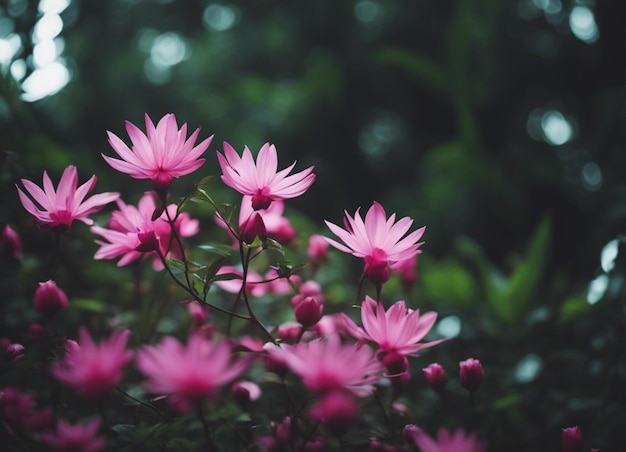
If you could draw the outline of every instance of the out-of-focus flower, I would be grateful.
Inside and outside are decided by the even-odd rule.
[[[100,425],[99,419],[95,418],[85,424],[77,424],[73,425],[62,419],[58,419],[55,432],[44,432],[40,433],[41,440],[51,448],[56,451],[65,452],[69,451],[76,452],[97,452],[103,450],[106,444],[104,438],[97,435]]]
[[[430,387],[435,391],[439,393],[443,392],[447,384],[448,376],[444,369],[439,363],[433,363],[422,369],[427,382]]]
[[[12,361],[18,361],[24,358],[26,353],[25,347],[21,344],[15,343],[11,343],[4,352],[4,355]]]
[[[146,388],[153,393],[165,395],[175,395],[180,402],[179,409],[186,411],[192,408],[195,403],[210,397],[217,393],[221,387],[240,375],[246,368],[249,360],[241,359],[233,359],[231,348],[226,342],[214,343],[199,335],[191,335],[186,346],[173,337],[165,336],[157,346],[145,346],[138,352],[137,361],[137,368],[148,378],[145,383]]]
[[[5,255],[10,256],[15,259],[20,258],[23,252],[23,246],[22,241],[18,233],[12,228],[8,225],[5,225],[0,235],[0,253]]]
[[[45,315],[52,315],[67,307],[69,303],[68,299],[64,291],[59,288],[53,280],[47,280],[49,281],[39,283],[39,286],[34,295],[34,305],[35,309]]]
[[[460,363],[460,374],[459,374],[461,386],[471,392],[475,391],[480,385],[484,377],[484,370],[480,361],[476,359],[470,358]]]
[[[217,275],[233,274],[233,279],[215,281],[215,284],[223,290],[227,292],[237,294],[241,290],[242,284],[243,273],[241,270],[231,266],[223,266],[218,270]],[[265,278],[250,269],[247,274],[247,279],[246,290],[255,297],[260,297],[267,293],[268,289],[268,283],[263,282]]]
[[[359,328],[347,315],[343,316],[348,330],[353,337],[374,342],[380,347],[378,353],[397,353],[405,355],[411,355],[421,350],[438,344],[448,339],[442,339],[425,343],[419,343],[430,330],[435,322],[437,314],[433,312],[429,312],[420,316],[419,310],[407,309],[404,300],[396,302],[385,312],[384,307],[381,302],[377,302],[368,296],[361,306],[361,317],[364,329]]]
[[[213,135],[194,147],[200,131],[198,127],[187,140],[187,123],[183,124],[179,131],[174,114],[167,114],[161,118],[156,127],[146,113],[145,118],[147,136],[134,125],[126,120],[126,129],[132,144],[132,149],[127,146],[120,138],[111,132],[107,132],[110,145],[122,159],[113,158],[102,154],[103,158],[111,167],[136,179],[150,179],[155,190],[161,195],[167,192],[174,178],[189,174],[199,168],[206,160],[199,157],[205,152],[212,140]]]
[[[266,450],[272,452],[277,451],[281,451],[288,447],[291,441],[292,432],[291,421],[291,417],[286,417],[281,424],[271,421],[270,426],[273,433],[269,436],[261,436],[256,438],[256,442],[262,450]]]
[[[154,192],[147,192],[140,200],[137,207],[125,204],[122,200],[117,200],[118,210],[113,212],[106,228],[95,226],[91,228],[92,232],[104,238],[108,242],[96,240],[100,247],[93,258],[98,259],[113,259],[121,256],[117,266],[124,266],[146,254],[152,255],[155,260],[155,269],[163,269],[162,263],[156,252],[158,249],[166,258],[170,255],[180,257],[182,253],[175,240],[171,240],[171,226],[167,218],[167,213],[163,212],[157,219],[153,220],[152,217],[156,208]],[[169,215],[175,219],[174,224],[177,234],[181,237],[188,237],[196,234],[199,229],[199,220],[191,219],[187,213],[182,213],[176,216],[176,204],[170,204],[167,208]]]
[[[400,275],[401,281],[403,286],[406,290],[410,290],[413,286],[417,280],[417,273],[416,269],[417,265],[417,256],[413,256],[411,257],[394,263],[390,265],[391,271],[396,273]]]
[[[38,432],[45,430],[52,429],[55,423],[55,417],[54,412],[51,406],[49,406],[41,409],[32,411],[22,418],[22,422],[25,429],[29,431]]]
[[[438,431],[437,441],[421,429],[413,424],[404,426],[403,435],[407,441],[411,442],[423,452],[484,452],[487,447],[487,443],[481,440],[473,433],[466,435],[461,428],[452,433],[443,428]]]
[[[562,448],[563,452],[582,452],[584,445],[583,438],[581,430],[578,426],[573,426],[575,427],[562,428]]]
[[[309,237],[309,244],[307,250],[307,254],[311,259],[322,260],[326,259],[328,255],[328,243],[324,237],[318,234],[314,234]]]
[[[32,198],[32,200],[17,186],[19,197],[25,209],[34,216],[39,226],[43,228],[51,228],[58,233],[67,232],[75,219],[89,225],[94,223],[88,216],[100,210],[107,204],[119,198],[119,193],[107,192],[94,195],[85,200],[87,193],[92,190],[96,183],[97,179],[95,175],[77,189],[78,179],[76,166],[69,166],[64,170],[56,191],[48,174],[44,170],[43,177],[43,190],[30,180],[22,179],[22,183]],[[33,200],[40,206],[38,207]]]
[[[187,303],[187,308],[190,316],[192,320],[194,326],[200,326],[204,324],[208,320],[209,316],[209,311],[207,306],[201,304],[195,300],[191,300],[191,301]]]
[[[360,409],[358,404],[355,399],[353,394],[343,391],[332,391],[322,395],[319,401],[306,412],[312,420],[320,422],[335,435],[342,435],[358,418],[360,414]]]
[[[234,383],[231,387],[231,394],[238,404],[244,408],[261,397],[262,392],[258,384],[250,381],[241,381]]]
[[[342,240],[344,244],[338,242],[333,239],[325,238],[331,245],[340,250],[364,259],[364,276],[376,284],[382,284],[390,278],[390,265],[409,258],[421,252],[418,248],[424,243],[419,241],[425,230],[424,226],[404,237],[413,223],[412,219],[405,217],[395,222],[395,213],[387,219],[384,208],[378,203],[374,201],[363,221],[358,208],[353,218],[346,211],[344,222],[346,230],[328,221],[326,223],[330,230]]]
[[[133,351],[125,349],[130,331],[115,332],[108,338],[96,344],[85,327],[81,327],[79,331],[79,342],[70,341],[66,342],[66,352],[62,361],[54,362],[51,367],[52,374],[60,381],[75,388],[78,394],[90,400],[100,400],[108,394],[121,380],[123,376],[123,369],[133,357]]]
[[[319,339],[309,342],[301,342],[296,345],[266,346],[268,353],[277,357],[285,362],[292,372],[300,376],[305,386],[310,390],[317,393],[324,393],[337,390],[347,390],[360,397],[371,395],[374,389],[373,384],[382,377],[377,373],[382,369],[382,364],[374,355],[371,349],[367,346],[355,344],[342,344],[338,335],[332,335],[326,340]]]
[[[317,281],[313,280],[308,280],[299,285],[298,289],[299,293],[291,298],[291,302],[292,306],[296,307],[302,300],[308,297],[314,297],[320,303],[324,303],[325,299],[321,286]]]
[[[241,158],[229,143],[223,142],[224,155],[217,153],[218,160],[223,173],[222,178],[225,184],[242,194],[251,196],[251,205],[254,210],[267,209],[273,201],[297,197],[304,193],[312,184],[315,179],[312,166],[298,173],[287,176],[295,166],[296,162],[281,171],[277,171],[278,163],[277,152],[275,146],[268,143],[264,144],[257,155],[256,164],[250,151],[246,145]]]
[[[22,393],[18,388],[12,387],[5,387],[0,390],[0,421],[11,428],[21,427],[23,419],[31,413],[34,404],[32,396],[30,394]]]
[[[42,340],[45,336],[46,332],[44,328],[41,324],[37,323],[32,323],[29,327],[28,334],[30,339],[34,341],[38,341]]]

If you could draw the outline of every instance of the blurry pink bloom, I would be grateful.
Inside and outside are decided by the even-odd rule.
[[[284,361],[292,372],[300,376],[305,386],[310,390],[317,393],[324,393],[336,390],[347,390],[360,397],[371,395],[374,389],[373,384],[382,377],[376,374],[382,369],[382,364],[375,357],[371,349],[367,346],[352,344],[342,344],[338,336],[334,335],[325,340],[320,339],[309,342],[301,342],[296,345],[266,346],[269,353]]]
[[[25,347],[21,344],[15,343],[11,343],[4,352],[4,355],[12,361],[18,361],[24,358],[26,353]]]
[[[187,140],[187,124],[183,124],[179,131],[174,114],[167,114],[159,121],[156,127],[146,113],[145,120],[147,136],[134,125],[126,120],[126,129],[132,143],[132,150],[117,136],[111,132],[107,132],[110,145],[122,159],[114,158],[102,155],[105,160],[111,167],[136,179],[150,179],[156,191],[161,195],[168,190],[173,179],[189,174],[199,168],[206,160],[198,158],[205,152],[211,142],[213,136],[206,139],[194,147],[200,131],[198,127]]]
[[[167,258],[172,254],[178,257],[182,254],[175,241],[171,239],[171,226],[167,218],[167,213],[163,212],[160,217],[153,221],[152,217],[156,208],[154,192],[146,192],[140,200],[137,207],[125,204],[122,200],[117,200],[118,210],[113,212],[106,228],[95,226],[91,228],[92,232],[103,237],[109,242],[95,240],[101,246],[93,258],[98,259],[112,259],[122,256],[117,265],[122,266],[126,265],[149,253],[155,258],[155,269],[163,269],[162,263],[156,252],[158,250]],[[171,217],[175,218],[174,225],[179,236],[188,237],[196,234],[199,229],[199,220],[191,219],[187,213],[181,213],[176,217],[177,206],[173,204],[167,205],[167,211]]]
[[[299,293],[291,298],[291,303],[294,307],[298,305],[304,298],[309,297],[315,297],[320,303],[324,303],[325,299],[321,286],[317,281],[313,280],[307,280],[300,285],[298,289]]]
[[[237,276],[232,279],[217,281],[214,283],[223,290],[227,292],[237,294],[241,290],[243,273],[241,270],[231,266],[222,266],[216,275],[232,274]],[[266,294],[268,290],[268,283],[265,283],[263,277],[254,271],[249,270],[247,274],[247,283],[246,288],[252,296],[260,297]]]
[[[470,358],[461,362],[460,363],[460,372],[459,377],[461,386],[471,392],[475,391],[480,385],[484,377],[484,371],[481,362],[476,359]]]
[[[100,424],[99,419],[95,418],[86,424],[77,424],[73,425],[63,419],[59,419],[57,423],[55,432],[44,432],[40,433],[41,440],[55,451],[72,452],[97,452],[105,449],[105,439],[97,435]]]
[[[357,339],[362,339],[374,342],[380,347],[378,353],[396,353],[404,355],[411,355],[423,349],[431,347],[448,339],[442,339],[426,343],[419,343],[430,330],[435,322],[437,314],[433,312],[429,312],[420,316],[419,310],[407,309],[403,300],[394,303],[386,312],[381,302],[377,302],[367,295],[361,306],[361,317],[363,325],[363,329],[357,327],[351,319],[344,314],[344,319],[347,328],[351,335]]]
[[[351,393],[342,391],[332,391],[323,395],[318,402],[307,411],[308,417],[315,421],[320,422],[335,435],[341,435],[357,420],[360,414],[360,410],[359,406]]]
[[[38,410],[34,410],[23,417],[22,422],[26,430],[37,432],[44,430],[52,429],[55,423],[55,415],[52,407],[48,406]]]
[[[365,262],[364,275],[376,284],[381,284],[387,281],[390,275],[390,265],[409,258],[421,252],[419,248],[424,242],[418,242],[425,230],[424,226],[403,238],[413,223],[412,219],[405,217],[395,223],[395,213],[387,219],[385,211],[379,203],[374,202],[368,211],[363,221],[357,208],[353,219],[345,212],[345,229],[327,221],[326,223],[330,230],[342,240],[345,244],[340,243],[330,238],[325,238],[329,244],[342,251],[353,254],[354,256],[363,258]]]
[[[452,433],[443,428],[439,430],[436,441],[420,428],[412,424],[405,426],[403,433],[405,439],[411,442],[423,452],[484,452],[488,446],[486,442],[478,439],[474,433],[472,433],[466,436],[463,430],[459,429]]]
[[[34,403],[31,395],[20,392],[20,390],[14,387],[5,387],[0,389],[0,422],[4,424],[10,428],[21,427],[24,419],[26,417],[32,412]]]
[[[256,165],[249,148],[245,147],[241,159],[230,143],[224,142],[224,155],[217,153],[218,160],[223,173],[222,178],[224,183],[242,194],[251,196],[251,205],[254,210],[267,209],[273,201],[297,197],[304,193],[314,181],[313,166],[291,176],[287,176],[295,166],[296,162],[287,168],[277,172],[278,159],[275,146],[268,143],[264,144],[257,156]]]
[[[328,243],[324,237],[318,234],[314,234],[309,237],[309,244],[307,250],[307,255],[312,259],[323,260],[327,258],[328,254]]]
[[[258,384],[250,381],[243,381],[234,383],[231,387],[231,393],[234,399],[243,407],[247,406],[251,402],[258,400],[261,396],[262,392]]]
[[[30,180],[22,179],[23,185],[37,205],[18,187],[18,194],[24,207],[37,221],[41,228],[51,228],[58,232],[67,232],[75,219],[89,225],[94,223],[88,216],[100,210],[107,204],[119,198],[119,193],[108,192],[94,195],[85,200],[86,194],[94,188],[97,179],[95,175],[77,189],[78,179],[76,166],[69,166],[64,170],[56,191],[46,171],[43,172],[43,190]]]
[[[409,289],[414,285],[417,280],[417,273],[416,269],[417,265],[417,255],[412,257],[396,262],[390,265],[390,268],[392,272],[399,274],[404,288]]]
[[[268,292],[278,295],[284,295],[292,293],[293,289],[292,285],[297,285],[301,283],[301,276],[294,274],[290,275],[289,278],[283,277],[279,277],[278,271],[274,268],[270,268],[265,275],[265,280],[269,281],[267,284]]]
[[[39,286],[34,295],[34,306],[36,310],[45,315],[52,315],[67,307],[69,303],[68,299],[64,291],[59,288],[53,280],[47,280],[49,281],[39,283]]]
[[[66,345],[66,352],[62,361],[52,362],[51,371],[57,380],[75,388],[78,394],[90,400],[99,400],[106,396],[121,381],[123,374],[123,369],[133,357],[133,351],[125,349],[130,331],[114,332],[108,340],[104,340],[99,343],[95,343],[85,327],[81,327],[79,333],[79,341],[77,345],[74,341],[68,341]]]
[[[291,417],[286,417],[281,424],[271,421],[270,426],[273,433],[269,436],[261,436],[256,438],[257,443],[261,449],[273,452],[276,451],[282,451],[289,447],[292,437]]]
[[[23,246],[22,241],[18,233],[8,225],[5,225],[0,235],[0,252],[15,259],[21,257],[23,250]]]
[[[182,345],[178,340],[170,336],[165,336],[157,346],[146,346],[139,351],[136,362],[138,368],[148,379],[144,384],[147,389],[155,394],[170,395],[175,395],[186,408],[192,408],[193,404],[216,394],[220,388],[241,374],[246,368],[249,360],[241,359],[233,359],[231,348],[226,342],[214,343],[197,334],[190,337],[186,346]]]
[[[209,310],[207,306],[201,304],[195,300],[191,300],[187,305],[188,312],[194,326],[200,326],[204,324],[208,320],[209,316]]]

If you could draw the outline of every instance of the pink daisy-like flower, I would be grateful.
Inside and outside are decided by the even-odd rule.
[[[71,165],[64,170],[56,191],[46,170],[43,174],[43,190],[30,180],[22,179],[22,183],[32,199],[17,186],[19,197],[25,209],[34,217],[41,228],[53,228],[56,232],[67,232],[75,219],[89,225],[94,223],[88,216],[100,210],[107,204],[119,198],[119,193],[109,192],[94,195],[85,199],[86,194],[93,189],[97,180],[95,175],[79,187],[77,170],[75,166]],[[33,199],[38,205],[34,204]]]
[[[59,419],[57,423],[55,432],[41,432],[40,436],[43,442],[56,451],[70,452],[97,452],[105,449],[105,440],[101,437],[97,435],[100,425],[99,419],[95,418],[85,424],[77,424],[73,425],[63,419]]]
[[[78,394],[90,400],[100,400],[110,392],[121,381],[123,374],[123,369],[133,357],[133,351],[125,349],[130,331],[114,332],[108,340],[104,340],[99,343],[95,343],[85,327],[81,327],[79,331],[79,342],[68,341],[65,355],[62,361],[52,362],[51,371],[56,379],[76,389]]]
[[[315,179],[312,166],[298,173],[287,176],[295,166],[296,162],[285,169],[277,172],[278,162],[276,147],[268,143],[264,144],[257,155],[256,164],[249,148],[245,147],[241,159],[230,143],[224,142],[224,155],[218,152],[217,157],[223,173],[222,178],[224,183],[242,194],[251,196],[251,202],[254,210],[267,209],[273,201],[296,197],[301,195],[311,186]]]
[[[147,136],[134,125],[126,120],[126,129],[132,143],[132,150],[117,136],[111,132],[107,132],[110,145],[122,159],[113,158],[102,154],[103,158],[111,167],[136,179],[150,179],[156,191],[162,194],[166,192],[174,178],[189,174],[199,168],[206,160],[199,158],[206,150],[211,142],[213,136],[206,139],[194,147],[200,131],[198,127],[187,140],[187,124],[183,124],[179,131],[174,114],[167,114],[159,121],[156,127],[146,113],[145,118]]]
[[[176,396],[179,408],[185,411],[191,408],[193,404],[210,397],[217,393],[220,388],[240,375],[246,368],[249,360],[241,359],[233,359],[231,348],[226,342],[214,343],[200,335],[196,334],[190,337],[186,346],[173,337],[165,336],[157,346],[146,346],[139,351],[136,362],[138,368],[148,379],[145,383],[145,387],[150,391],[156,394]]]
[[[291,371],[300,376],[305,386],[310,390],[317,393],[324,393],[337,390],[347,390],[358,396],[363,397],[371,395],[374,389],[373,384],[382,377],[377,373],[384,367],[368,346],[357,344],[342,344],[338,335],[332,335],[327,340],[319,339],[309,342],[301,342],[296,345],[290,345],[274,346],[270,344],[266,346],[269,354],[279,360],[284,361]]]
[[[478,439],[476,435],[472,433],[466,436],[463,430],[459,429],[452,433],[443,428],[438,431],[437,440],[434,439],[421,429],[413,424],[405,425],[403,433],[405,439],[411,442],[423,452],[484,452],[487,447],[487,442]]]
[[[395,213],[387,219],[384,208],[378,203],[374,201],[363,221],[358,208],[353,218],[345,211],[345,230],[329,221],[325,221],[330,230],[342,240],[344,244],[338,242],[332,239],[325,237],[329,244],[340,250],[365,259],[364,276],[376,284],[381,284],[387,281],[390,275],[390,264],[407,259],[421,252],[419,248],[424,242],[418,242],[425,230],[424,226],[403,238],[413,223],[412,219],[405,217],[395,222]]]
[[[153,222],[152,217],[156,207],[154,193],[148,192],[140,200],[137,207],[125,204],[122,200],[117,200],[118,210],[113,212],[107,228],[96,226],[91,228],[92,232],[103,237],[108,241],[95,240],[101,246],[93,258],[98,259],[112,259],[122,256],[117,265],[124,266],[148,253],[152,254],[155,260],[155,269],[162,269],[162,264],[156,252],[158,249],[166,258],[169,252],[180,257],[181,251],[171,239],[171,227],[165,212]],[[179,236],[186,237],[196,234],[199,229],[199,220],[191,219],[187,213],[180,213],[176,219],[174,225]],[[177,208],[176,204],[170,204],[167,208],[171,217],[175,217]]]
[[[419,343],[430,330],[436,321],[437,316],[436,312],[429,312],[420,316],[419,310],[407,309],[404,300],[395,302],[386,312],[382,303],[378,302],[367,296],[361,307],[361,318],[363,325],[363,329],[359,328],[347,315],[342,314],[348,331],[353,337],[374,342],[380,347],[378,353],[395,353],[403,355],[413,354],[422,349],[431,347],[447,340],[442,339],[426,343]]]

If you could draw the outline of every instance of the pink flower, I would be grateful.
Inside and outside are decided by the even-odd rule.
[[[79,343],[68,341],[65,355],[62,361],[54,362],[51,367],[52,373],[57,380],[76,388],[79,395],[91,400],[100,400],[110,392],[121,381],[123,374],[123,369],[132,358],[133,352],[125,349],[130,331],[114,332],[108,340],[104,340],[99,343],[95,343],[85,327],[81,327],[79,333]]]
[[[229,266],[223,266],[218,270],[217,275],[224,275],[231,274],[234,278],[225,280],[219,280],[214,283],[223,290],[230,293],[236,294],[240,292],[242,285],[243,272],[235,267]],[[269,287],[269,283],[265,282],[264,278],[259,274],[251,270],[249,270],[247,274],[247,279],[246,290],[255,297],[260,297],[266,294]]]
[[[378,353],[397,353],[403,355],[414,354],[420,350],[439,344],[448,339],[442,339],[426,343],[419,343],[430,330],[435,322],[437,314],[433,312],[429,312],[420,316],[419,310],[407,309],[403,300],[394,303],[386,312],[381,302],[377,302],[368,296],[361,306],[361,317],[364,329],[359,328],[344,314],[344,321],[348,330],[353,337],[374,342],[380,347]]]
[[[79,424],[73,425],[63,419],[59,419],[57,423],[55,432],[44,432],[40,433],[41,440],[56,451],[89,452],[97,452],[105,449],[105,440],[97,434],[100,424],[99,419],[95,418],[83,425]]]
[[[223,173],[222,178],[224,183],[242,194],[251,196],[251,202],[254,210],[267,209],[273,201],[296,197],[301,195],[311,186],[315,179],[312,166],[298,173],[287,176],[295,166],[296,162],[287,168],[277,172],[278,159],[275,146],[268,143],[264,144],[257,156],[256,164],[249,149],[245,147],[241,159],[230,143],[224,142],[224,155],[217,153],[218,160]]]
[[[119,198],[119,193],[108,192],[94,195],[85,200],[87,193],[92,190],[96,183],[97,179],[95,175],[77,189],[78,179],[76,166],[69,166],[64,170],[56,191],[46,171],[43,172],[43,190],[30,180],[22,179],[23,185],[37,205],[18,187],[18,194],[24,207],[37,221],[41,228],[51,228],[58,232],[65,232],[69,230],[74,220],[78,220],[90,225],[94,223],[88,216],[100,210],[107,204]]]
[[[332,391],[323,395],[318,402],[307,411],[308,416],[313,420],[320,422],[335,435],[341,435],[357,420],[360,414],[360,409],[352,394],[342,391]]]
[[[284,361],[291,371],[300,376],[305,386],[310,390],[317,393],[324,393],[336,390],[347,390],[360,397],[371,395],[373,391],[373,383],[379,380],[381,376],[376,374],[382,369],[382,364],[375,357],[371,349],[367,346],[356,344],[345,345],[340,342],[339,336],[333,335],[326,340],[319,339],[309,342],[301,342],[296,345],[267,346],[268,353],[278,359]]]
[[[422,370],[429,386],[436,392],[440,393],[444,390],[448,380],[448,376],[444,368],[440,364],[436,363],[432,363],[425,368],[422,369]]]
[[[148,379],[145,383],[146,388],[153,393],[165,395],[175,395],[184,411],[191,408],[193,404],[216,394],[221,387],[241,374],[247,366],[248,361],[243,359],[233,360],[230,346],[226,342],[214,343],[197,334],[190,337],[186,346],[182,345],[178,340],[170,336],[164,337],[158,346],[146,346],[139,351],[137,359],[137,367]]]
[[[137,207],[125,204],[122,200],[117,200],[118,210],[113,212],[107,228],[96,226],[91,228],[92,232],[103,237],[109,242],[95,240],[101,246],[93,258],[98,259],[112,259],[122,256],[117,265],[124,266],[148,253],[155,257],[155,269],[162,269],[162,264],[156,252],[158,249],[166,258],[170,252],[176,256],[181,256],[181,251],[171,237],[171,226],[164,211],[160,217],[153,221],[152,217],[156,207],[154,196],[154,192],[147,192],[140,200]],[[187,213],[181,213],[175,218],[174,225],[179,236],[186,237],[196,234],[199,229],[199,221],[190,218]],[[176,204],[170,204],[167,208],[172,219],[176,216]]]
[[[365,262],[364,275],[376,284],[381,284],[387,281],[390,275],[390,265],[409,258],[421,252],[419,248],[424,242],[418,242],[425,230],[424,226],[403,238],[413,223],[412,219],[405,217],[395,223],[395,213],[387,219],[385,211],[379,203],[374,202],[368,211],[364,221],[361,217],[358,208],[353,218],[345,212],[345,230],[326,220],[326,223],[330,230],[342,240],[345,244],[340,243],[330,238],[326,238],[329,244],[342,251],[353,254],[354,256],[363,258]]]
[[[461,386],[471,392],[475,391],[480,385],[484,377],[484,370],[480,361],[469,357],[467,360],[460,362],[460,370],[459,377]]]
[[[8,225],[5,225],[0,235],[0,252],[15,259],[17,259],[21,257],[23,250],[23,246],[22,241],[18,233],[12,228]]]
[[[147,136],[131,123],[126,120],[126,129],[132,143],[132,150],[117,136],[111,132],[107,132],[110,144],[122,160],[102,155],[104,159],[111,167],[136,179],[150,179],[156,191],[161,195],[168,190],[173,178],[189,174],[197,169],[204,163],[206,159],[198,159],[208,147],[213,137],[211,136],[194,147],[199,134],[200,128],[196,129],[187,140],[187,124],[183,124],[179,131],[174,114],[167,114],[159,121],[156,127],[146,113],[145,120]]]
[[[463,430],[459,429],[452,433],[442,428],[438,432],[437,440],[436,441],[420,428],[412,424],[405,426],[403,433],[405,439],[413,443],[423,452],[484,452],[487,447],[487,442],[478,439],[473,433],[466,436]]]

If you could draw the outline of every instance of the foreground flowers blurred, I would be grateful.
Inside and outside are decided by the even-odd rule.
[[[77,170],[75,166],[71,165],[64,170],[56,191],[46,170],[43,174],[43,190],[30,180],[22,179],[22,183],[33,200],[17,186],[19,197],[25,209],[34,216],[40,227],[45,228],[51,228],[57,232],[67,232],[75,219],[89,225],[94,223],[88,216],[100,210],[107,204],[119,198],[119,193],[109,192],[94,195],[85,200],[87,193],[93,189],[97,180],[95,175],[79,187]],[[33,201],[39,204],[39,208]]]
[[[330,230],[342,240],[344,244],[340,243],[333,239],[325,237],[329,244],[340,250],[354,255],[363,258],[365,263],[363,275],[377,285],[387,281],[390,276],[390,264],[410,258],[421,252],[419,249],[423,242],[418,242],[425,231],[425,226],[404,237],[413,223],[412,219],[405,217],[395,222],[395,213],[387,219],[385,211],[379,203],[374,202],[368,211],[363,221],[358,208],[353,218],[345,211],[345,230],[329,221],[325,221]]]
[[[55,432],[45,432],[41,433],[41,437],[42,441],[55,451],[64,452],[98,452],[104,449],[106,444],[104,439],[97,435],[100,425],[100,421],[95,418],[85,424],[72,424],[62,419],[58,420]]]
[[[224,183],[242,194],[251,196],[251,202],[254,210],[267,209],[273,201],[296,197],[301,195],[311,186],[315,179],[313,172],[313,166],[291,176],[287,176],[295,166],[296,162],[285,169],[277,172],[278,159],[275,146],[268,143],[264,144],[257,155],[256,165],[249,149],[245,147],[241,158],[229,143],[224,142],[224,155],[217,153],[218,160],[223,173],[222,178]]]
[[[405,439],[412,442],[423,452],[484,452],[487,447],[487,443],[477,438],[475,434],[466,435],[461,428],[452,433],[443,428],[438,431],[437,440],[431,437],[421,429],[414,425],[406,425],[403,432]]]
[[[145,118],[147,136],[131,123],[126,121],[126,129],[132,143],[132,150],[116,135],[111,132],[107,132],[110,145],[122,159],[102,155],[105,160],[111,167],[136,179],[150,179],[156,191],[161,194],[167,191],[174,178],[189,174],[199,168],[206,160],[199,158],[207,149],[212,140],[212,136],[194,146],[200,131],[198,127],[187,140],[187,124],[183,124],[179,131],[175,116],[171,114],[164,115],[155,127],[151,119],[146,113]]]
[[[97,344],[93,340],[84,326],[79,332],[79,342],[68,341],[65,355],[62,361],[53,362],[51,366],[51,373],[60,381],[75,388],[78,394],[90,400],[96,401],[102,399],[121,381],[123,374],[123,369],[133,357],[133,352],[125,349],[130,331],[114,332],[108,340],[104,340]]]
[[[230,347],[226,342],[214,343],[197,334],[190,337],[186,346],[182,345],[178,340],[170,336],[165,336],[157,346],[145,346],[138,352],[137,361],[137,367],[148,379],[145,383],[146,388],[155,394],[175,396],[175,406],[180,411],[185,412],[191,409],[195,404],[212,396],[224,385],[240,375],[246,368],[248,364],[248,359],[234,359]]]

